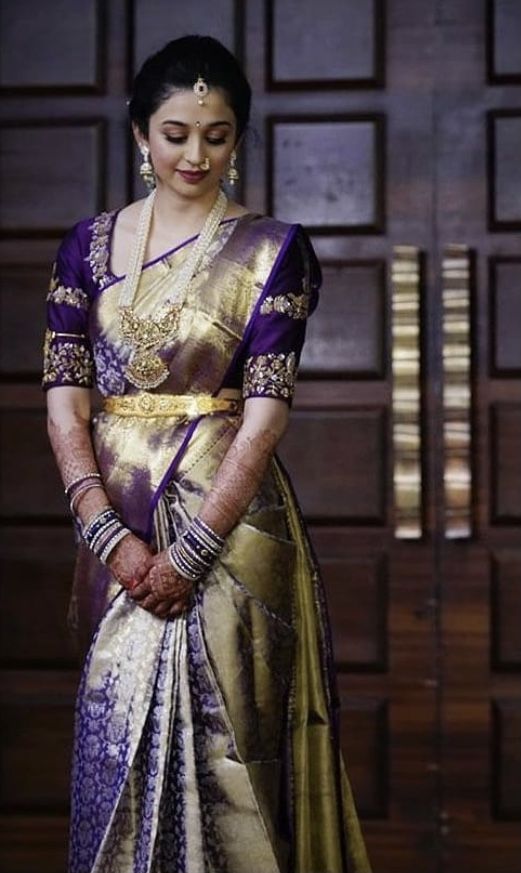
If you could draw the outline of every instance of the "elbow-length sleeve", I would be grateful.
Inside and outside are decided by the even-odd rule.
[[[58,386],[73,386],[91,388],[93,384],[93,356],[88,330],[90,299],[85,287],[84,272],[79,233],[77,227],[69,232],[60,245],[53,267],[47,299],[47,328],[45,333],[43,373],[42,386],[44,390]]]
[[[292,236],[280,263],[276,268],[255,315],[246,351],[243,373],[243,397],[270,397],[284,400],[291,406],[297,372],[305,336],[307,319],[317,306],[318,294],[322,279],[320,266],[310,241],[302,227],[298,225],[292,228]]]

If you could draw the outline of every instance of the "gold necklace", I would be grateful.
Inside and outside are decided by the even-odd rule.
[[[228,201],[226,195],[220,191],[199,235],[176,277],[170,297],[174,302],[161,314],[156,317],[141,318],[135,311],[133,304],[140,280],[151,222],[155,197],[155,188],[147,198],[142,208],[126,275],[119,299],[119,310],[120,330],[125,341],[131,348],[130,358],[125,370],[126,379],[138,388],[147,390],[156,387],[168,378],[169,369],[158,354],[159,349],[171,339],[178,329],[181,311],[185,302],[190,283],[218,229],[226,211]]]

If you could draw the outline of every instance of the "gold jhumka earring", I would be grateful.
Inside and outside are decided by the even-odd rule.
[[[236,167],[237,154],[234,148],[230,156],[230,163],[229,167],[227,171],[227,178],[231,186],[234,186],[239,179],[239,173]]]
[[[153,167],[149,159],[150,151],[148,146],[142,145],[140,149],[142,156],[142,162],[139,171],[141,177],[145,185],[149,191],[153,190],[156,186],[156,181]]]

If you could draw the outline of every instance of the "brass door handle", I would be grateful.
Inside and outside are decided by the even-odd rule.
[[[448,539],[465,539],[472,535],[472,476],[471,453],[471,280],[472,269],[471,253],[467,246],[454,244],[445,247],[442,266],[443,288],[443,451],[444,489],[444,536]]]
[[[393,385],[392,395],[393,435],[394,534],[398,539],[420,539],[423,533],[421,370],[422,328],[420,315],[421,273],[421,254],[418,248],[411,246],[395,246],[393,250],[392,273],[393,298],[392,351]],[[443,532],[446,539],[465,539],[472,535],[471,390],[471,289],[472,261],[469,247],[453,244],[445,248],[442,261],[443,375],[442,423],[443,427]]]
[[[392,397],[393,429],[394,536],[399,539],[420,539],[423,532],[421,441],[421,386],[420,381],[421,359],[420,289],[421,283],[421,256],[418,248],[411,246],[395,246],[393,250],[392,273],[392,355],[393,380]]]

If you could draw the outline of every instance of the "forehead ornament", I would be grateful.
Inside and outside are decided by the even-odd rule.
[[[204,105],[204,98],[208,95],[209,91],[208,85],[204,79],[199,75],[198,79],[193,86],[193,90],[196,97],[199,105]]]

